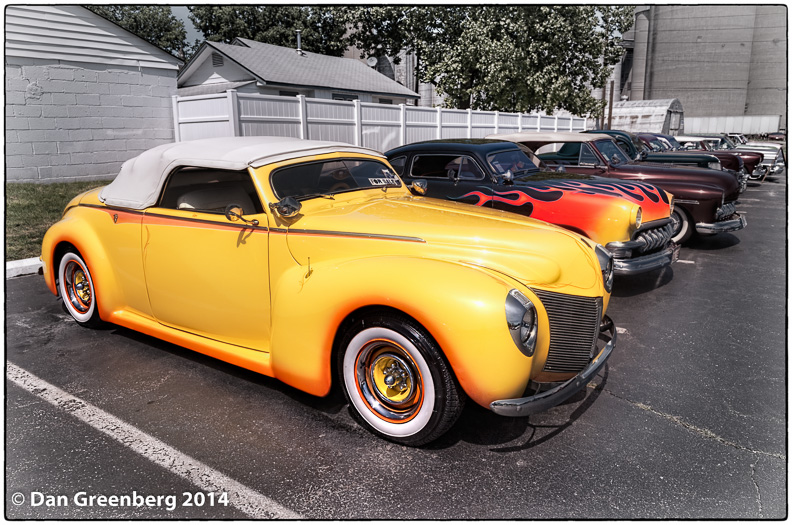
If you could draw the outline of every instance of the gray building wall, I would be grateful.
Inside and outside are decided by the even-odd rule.
[[[176,94],[176,70],[73,63],[39,59],[6,57],[6,107],[5,144],[6,180],[40,182],[106,179],[116,176],[123,162],[154,146],[174,140],[171,97]]]
[[[776,114],[786,116],[787,81],[787,8],[782,5],[730,5],[670,6],[657,5],[637,8],[634,32],[634,48],[630,100],[679,98],[687,115],[691,117],[761,115]]]

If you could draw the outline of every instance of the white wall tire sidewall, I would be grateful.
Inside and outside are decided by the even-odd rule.
[[[680,222],[680,231],[671,239],[675,242],[678,243],[688,235],[688,230],[690,229],[691,225],[686,213],[682,210],[674,210],[674,214],[678,215]]]
[[[344,387],[356,411],[369,424],[375,429],[385,435],[395,438],[402,438],[412,436],[425,429],[434,412],[435,398],[435,389],[434,380],[430,369],[424,357],[412,342],[394,330],[382,327],[373,327],[361,331],[350,341],[345,350],[342,369]],[[423,378],[423,403],[417,414],[410,421],[403,423],[393,423],[383,420],[371,411],[362,398],[356,386],[356,379],[355,368],[357,357],[366,344],[375,339],[385,339],[395,342],[408,352],[410,356],[418,367]]]
[[[96,307],[96,300],[94,284],[86,263],[78,256],[72,252],[69,252],[61,259],[58,272],[59,290],[61,297],[68,311],[76,321],[83,323],[89,322],[93,317]],[[71,261],[75,261],[79,263],[85,271],[86,276],[89,284],[91,296],[91,303],[89,308],[86,312],[82,313],[74,309],[69,300],[65,285],[64,273],[66,265]]]

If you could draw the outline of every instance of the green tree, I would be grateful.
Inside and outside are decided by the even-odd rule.
[[[418,74],[422,82],[432,82],[449,107],[509,111],[527,111],[565,109],[576,114],[601,114],[603,105],[591,96],[590,89],[603,86],[613,66],[621,58],[620,36],[631,25],[633,8],[629,6],[478,6],[423,7],[359,7],[337,8],[339,15],[354,29],[344,39],[368,56],[395,55],[401,49],[413,52],[418,56]]]
[[[343,22],[339,21],[332,9],[313,7],[303,7],[284,5],[265,6],[239,5],[214,6],[209,5],[189,6],[190,19],[206,40],[229,43],[238,37],[286,47],[296,47],[296,30],[301,30],[301,44],[303,50],[333,56],[341,56],[347,48],[342,39],[346,29]]]
[[[86,8],[166,51],[185,60],[190,57],[191,49],[186,40],[186,30],[183,22],[174,16],[169,6],[145,5],[85,5]]]

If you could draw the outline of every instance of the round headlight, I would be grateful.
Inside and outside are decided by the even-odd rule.
[[[612,289],[614,274],[613,257],[611,253],[601,245],[597,244],[595,250],[602,273],[603,279],[603,285],[607,293],[611,293]]]
[[[721,163],[718,161],[714,162],[710,162],[708,163],[708,167],[711,169],[718,170],[722,170]]]
[[[505,305],[507,324],[511,337],[518,348],[525,355],[529,357],[533,355],[535,349],[537,336],[538,327],[537,316],[535,308],[531,301],[523,294],[516,289],[512,289],[507,296]]]
[[[642,223],[642,209],[639,205],[636,215],[635,222],[635,227],[636,229],[640,228],[640,227]]]
[[[673,195],[671,196],[670,197],[669,204],[670,210],[669,214],[673,213],[674,209],[674,199]]]

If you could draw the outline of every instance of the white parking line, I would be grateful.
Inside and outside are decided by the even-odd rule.
[[[302,519],[300,515],[282,506],[256,491],[234,480],[175,449],[129,424],[78,398],[67,393],[7,361],[7,377],[14,383],[32,394],[72,415],[161,467],[192,483],[204,491],[218,493],[227,492],[229,504],[254,519]]]

